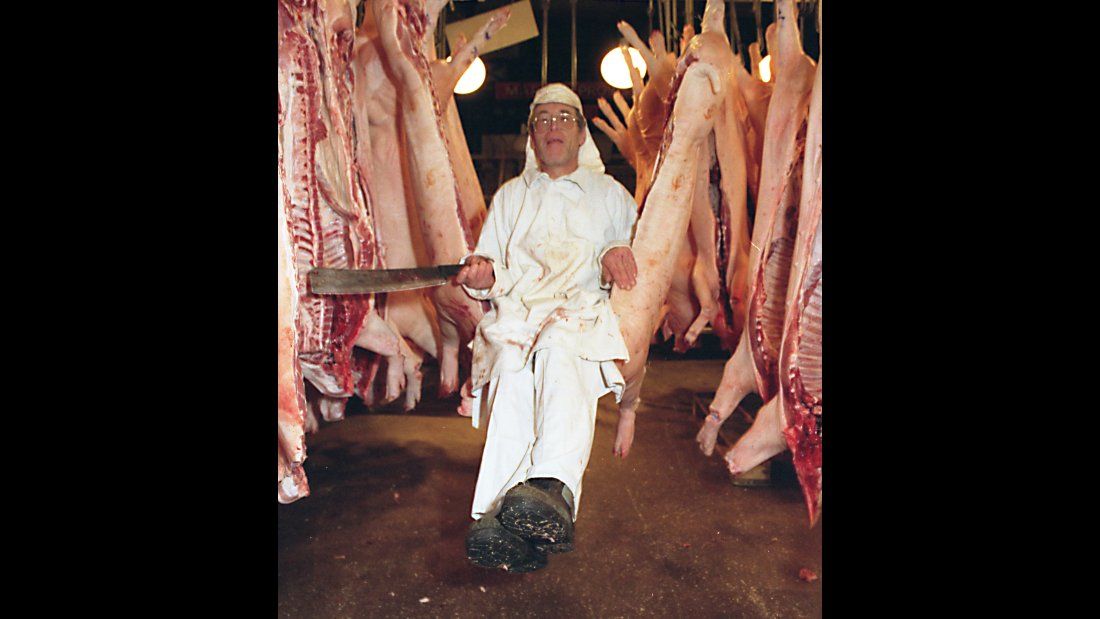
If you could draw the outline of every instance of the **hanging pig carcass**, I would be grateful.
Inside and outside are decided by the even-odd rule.
[[[614,449],[621,458],[628,455],[633,439],[636,416],[651,336],[659,318],[659,310],[668,293],[679,253],[687,237],[699,175],[709,172],[699,165],[707,151],[716,122],[724,112],[724,103],[732,78],[728,55],[711,54],[712,45],[693,43],[679,61],[672,85],[671,115],[656,165],[652,184],[643,204],[632,247],[638,267],[637,283],[631,290],[613,289],[611,297],[631,359],[622,364],[622,373],[627,382],[619,408],[620,417]],[[700,37],[712,31],[721,32],[722,5],[715,2],[708,4]]]
[[[371,366],[368,359],[355,360],[351,352],[365,324],[375,312],[373,295],[321,296],[310,293],[306,274],[314,267],[371,269],[378,266],[369,195],[356,160],[356,131],[351,107],[352,80],[349,65],[353,42],[354,16],[346,1],[319,2],[282,0],[278,5],[279,87],[278,141],[279,145],[280,229],[280,462],[280,501],[289,502],[309,493],[300,465],[305,457],[303,435],[309,407],[299,372],[326,400],[323,415],[338,417],[355,384]],[[283,320],[292,317],[292,338]]]
[[[822,128],[821,111],[822,76],[820,62],[815,72],[808,118],[804,162],[799,173],[801,183],[797,228],[792,245],[791,268],[787,281],[781,336],[777,354],[777,391],[760,410],[751,428],[725,456],[731,473],[739,475],[789,447],[806,502],[811,527],[820,516],[822,489],[822,266],[821,246]]]
[[[464,204],[470,193],[460,190],[452,158],[461,160],[447,136],[455,133],[454,118],[447,122],[454,77],[476,56],[477,37],[449,63],[433,62],[428,47],[434,19],[444,3],[435,2],[428,6],[416,1],[379,0],[366,7],[370,14],[363,52],[364,71],[377,87],[370,92],[372,159],[380,188],[388,207],[380,226],[390,267],[456,263],[470,252],[484,214],[483,197],[479,194],[472,206]],[[469,341],[484,309],[480,303],[468,297],[459,286],[443,285],[426,293],[431,302],[430,310],[420,293],[401,295],[393,317],[400,331],[428,352],[440,358],[442,396],[458,389],[460,345]],[[486,38],[503,25],[506,14],[497,14],[477,36]],[[447,84],[435,85],[436,79]]]
[[[376,202],[386,206],[377,210],[376,223],[380,249],[388,268],[405,268],[435,264],[441,253],[449,256],[465,237],[464,227],[476,236],[485,217],[485,206],[453,101],[453,84],[478,54],[479,47],[505,23],[508,11],[499,11],[447,61],[435,59],[431,38],[434,22],[445,3],[435,2],[426,8],[416,3],[374,3],[367,10],[356,40],[356,110],[363,110],[363,126],[370,126],[360,149],[371,168],[371,186]],[[453,290],[398,291],[387,295],[386,318],[402,337],[404,366],[405,410],[413,409],[420,397],[420,363],[424,352],[440,361],[440,397],[452,394],[458,385],[460,345],[468,340],[460,331],[470,325],[460,314],[463,307],[478,312],[478,305],[454,297]],[[441,141],[445,146],[457,190],[458,217],[448,211],[440,221],[423,222],[448,208],[439,200],[423,204],[424,188],[437,184],[438,167],[414,166],[413,157],[422,159],[423,153],[410,151],[435,148]],[[412,76],[411,83],[399,79],[411,62],[422,68],[425,61],[431,70]],[[434,234],[444,234],[449,244],[442,247],[437,238],[429,245],[423,229],[430,224],[437,225]],[[387,380],[383,403],[397,396],[393,378]],[[392,13],[385,39],[379,29],[379,16]],[[384,43],[397,40],[398,26],[405,37],[400,45]],[[421,134],[425,132],[435,139],[424,142]],[[364,400],[373,403],[373,393],[368,391]],[[410,99],[422,102],[412,106]]]
[[[778,351],[782,335],[785,304],[797,228],[806,128],[815,64],[802,50],[792,0],[778,0],[777,5],[778,22],[775,45],[771,46],[775,87],[768,107],[760,188],[749,252],[749,299],[746,323],[735,351],[727,363],[707,418],[697,436],[699,447],[707,456],[713,452],[718,430],[744,396],[751,392],[759,393],[766,403],[775,396],[778,386]]]
[[[731,71],[722,76],[728,87],[713,133],[699,160],[687,239],[676,256],[670,284],[658,322],[664,337],[674,339],[674,351],[683,352],[694,345],[706,326],[711,324],[726,349],[734,348],[744,320],[747,297],[748,244],[746,134],[747,110]],[[663,53],[663,38],[655,31],[647,48],[625,21],[618,26],[625,39],[640,50],[651,79],[642,87],[636,73],[632,73],[634,104],[629,106],[616,94],[615,101],[627,121],[624,126],[603,99],[600,106],[608,121],[596,118],[593,123],[612,138],[636,171],[638,185],[634,196],[642,206],[659,143],[656,119],[667,119],[668,100],[662,99],[669,91],[673,55]],[[721,58],[722,67],[734,63],[722,26],[716,22],[723,17],[724,7],[710,4],[704,15],[705,36],[695,37],[687,26],[681,43],[685,50],[694,42],[694,54]]]

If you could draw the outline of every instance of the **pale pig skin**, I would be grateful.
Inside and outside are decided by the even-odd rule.
[[[453,84],[477,54],[477,48],[506,22],[507,11],[499,11],[449,62],[434,60],[434,48],[429,44],[432,25],[445,3],[434,0],[422,8],[419,3],[374,2],[360,32],[361,65],[369,80],[372,162],[377,189],[388,209],[378,222],[388,267],[397,268],[456,262],[465,255],[484,218],[484,202],[475,183],[462,192],[463,183],[455,183],[456,173],[467,177],[473,168],[463,144],[452,143],[461,132],[452,100]],[[460,343],[468,341],[482,312],[482,306],[452,285],[425,291],[401,293],[389,316],[404,336],[441,360],[441,397],[457,390]],[[398,11],[426,11],[428,25],[423,33],[412,32]],[[407,363],[406,380],[412,386],[420,363]],[[433,301],[430,313],[418,298],[427,294]],[[418,395],[406,397],[406,407],[418,399]],[[430,66],[432,89],[423,64]],[[403,149],[402,144],[418,144],[416,149]],[[462,195],[460,212],[457,192]],[[435,112],[442,108],[442,119]]]
[[[694,191],[699,158],[716,116],[723,91],[723,82],[717,70],[701,60],[686,68],[670,121],[676,124],[651,188],[631,246],[638,269],[637,284],[630,290],[614,288],[610,297],[631,359],[620,367],[627,384],[619,407],[620,417],[614,451],[621,457],[628,456],[633,439],[634,426],[650,339],[669,288],[674,264],[669,258],[677,256],[685,239],[691,212],[691,197]]]

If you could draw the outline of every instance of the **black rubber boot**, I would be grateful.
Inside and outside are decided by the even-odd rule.
[[[499,516],[500,523],[509,531],[549,552],[568,552],[573,550],[574,530],[572,516],[572,507],[566,499],[567,494],[571,498],[568,488],[561,481],[551,478],[532,478],[514,487],[505,495]]]
[[[485,516],[471,525],[466,537],[466,550],[468,559],[476,565],[486,568],[500,568],[513,573],[520,573],[534,571],[547,565],[546,552],[503,528],[497,518],[490,516]]]

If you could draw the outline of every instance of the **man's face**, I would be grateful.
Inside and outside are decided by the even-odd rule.
[[[578,160],[579,150],[586,137],[586,133],[581,125],[583,121],[577,115],[577,111],[569,105],[558,103],[546,103],[535,106],[530,132],[532,145],[541,168],[576,167]],[[549,126],[543,127],[539,120],[553,119]],[[566,115],[574,121],[563,120]]]

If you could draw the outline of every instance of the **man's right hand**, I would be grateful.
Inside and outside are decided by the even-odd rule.
[[[492,261],[480,256],[471,256],[465,263],[463,267],[457,274],[454,281],[458,284],[465,285],[476,290],[481,290],[491,288],[495,282],[495,276],[493,268]]]

